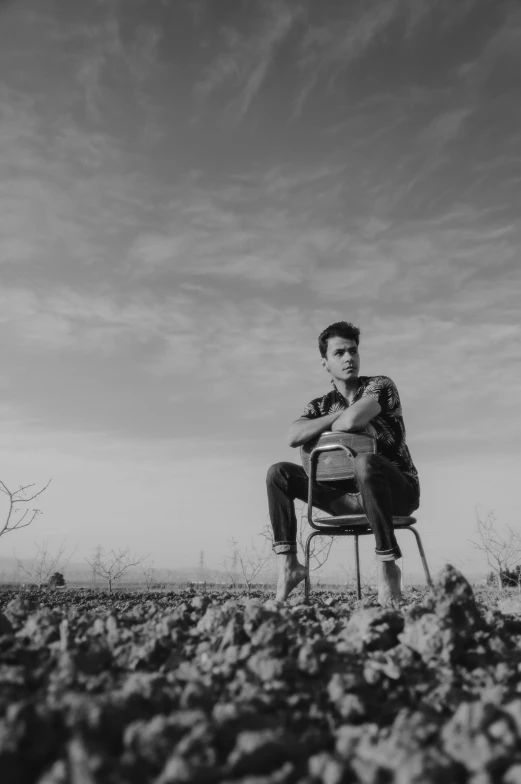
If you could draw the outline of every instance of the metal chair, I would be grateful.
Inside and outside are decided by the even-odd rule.
[[[323,445],[317,444],[310,453],[309,471],[308,498],[308,521],[313,530],[306,540],[305,551],[305,565],[306,569],[305,586],[305,602],[309,601],[310,584],[309,569],[311,540],[318,535],[339,536],[354,536],[354,541],[357,589],[357,598],[361,599],[360,561],[359,554],[359,537],[373,533],[366,516],[362,514],[354,515],[340,515],[325,517],[313,517],[313,484],[316,478],[318,456],[324,451],[344,450],[347,459],[346,466],[347,478],[353,475],[352,466],[356,451],[341,443],[327,443]],[[409,530],[415,537],[425,574],[427,584],[432,589],[433,585],[421,539],[419,534],[412,526],[418,521],[412,516],[393,516],[393,525],[395,529]]]

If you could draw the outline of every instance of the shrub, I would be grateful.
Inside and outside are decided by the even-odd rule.
[[[51,587],[61,587],[65,586],[65,579],[62,573],[58,572],[55,572],[49,577],[48,584]]]

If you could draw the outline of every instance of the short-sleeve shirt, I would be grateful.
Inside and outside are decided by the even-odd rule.
[[[359,386],[353,402],[368,397],[372,398],[381,406],[381,412],[369,422],[375,429],[377,452],[399,468],[401,472],[409,478],[419,495],[420,491],[418,473],[413,463],[406,441],[406,433],[398,390],[393,381],[387,376],[380,375],[376,376],[359,376]],[[318,418],[348,408],[349,403],[333,384],[333,389],[325,395],[310,402],[305,408],[301,416],[310,419]]]

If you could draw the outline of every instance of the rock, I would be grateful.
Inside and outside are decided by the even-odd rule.
[[[261,649],[265,649],[268,647],[275,648],[280,651],[284,650],[287,646],[287,625],[281,622],[279,617],[274,619],[270,619],[262,623],[251,635],[251,642],[252,646]]]
[[[451,624],[457,634],[466,633],[482,625],[482,620],[477,606],[472,588],[467,580],[459,571],[449,564],[442,569],[437,578],[434,588],[434,608],[436,615]]]
[[[10,601],[5,608],[5,614],[15,628],[16,628],[22,625],[25,618],[37,609],[37,604],[35,600],[21,594]]]
[[[344,763],[335,756],[327,752],[323,752],[309,758],[308,763],[308,771],[312,779],[321,781],[324,784],[343,784],[346,777],[346,767]]]
[[[300,671],[312,677],[320,674],[325,668],[328,654],[333,650],[333,646],[326,640],[322,638],[316,638],[312,641],[308,641],[303,644],[298,653],[297,661],[297,665]]]
[[[176,755],[178,755],[192,762],[203,769],[215,769],[217,766],[217,756],[215,748],[216,742],[216,736],[215,732],[209,723],[205,721],[197,724],[179,741],[174,751]]]
[[[81,738],[72,738],[68,744],[68,758],[71,784],[98,784],[99,779],[97,775],[102,767],[102,762],[99,755],[92,755],[84,742]]]
[[[438,740],[439,726],[430,715],[421,711],[410,712],[404,709],[398,715],[390,730],[364,734],[354,749],[350,765],[361,784],[378,784],[383,781],[398,781],[402,784],[440,784],[460,780],[453,760],[439,748]]]
[[[154,784],[205,784],[205,782],[213,780],[210,776],[210,771],[206,771],[199,766],[180,757],[174,754],[168,760],[161,774],[154,780]]]
[[[404,617],[396,611],[379,608],[368,608],[354,612],[343,630],[339,635],[339,639],[345,641],[349,649],[360,653],[364,651],[385,650],[397,645],[399,633],[404,629]]]
[[[294,764],[287,762],[280,768],[265,775],[248,775],[243,777],[239,780],[235,779],[231,780],[227,779],[219,781],[219,784],[287,784],[295,782]],[[299,784],[314,784],[314,782],[307,782],[309,780],[299,779]]]
[[[4,613],[0,612],[0,636],[6,634],[11,634],[13,631],[13,627],[11,622],[9,619]]]
[[[237,611],[234,603],[226,602],[223,606],[210,605],[203,616],[197,624],[197,631],[211,636],[216,635],[222,636],[223,630],[231,618],[235,616]]]
[[[509,597],[505,599],[499,601],[497,606],[499,611],[504,614],[515,615],[521,615],[521,595],[518,595],[514,597]]]
[[[505,712],[511,717],[514,722],[518,736],[521,740],[521,698],[517,698],[506,704],[504,707]]]
[[[518,747],[518,741],[515,723],[511,716],[490,703],[475,702],[461,704],[454,715],[444,727],[442,733],[443,746],[448,755],[472,772],[479,773],[488,770],[500,763],[505,763],[511,760]]]
[[[254,653],[248,660],[247,666],[250,671],[263,682],[272,682],[282,678],[285,670],[284,661],[280,658],[271,654],[269,650],[265,650]]]
[[[201,611],[205,609],[210,603],[209,597],[199,595],[190,600],[190,607],[194,610]]]
[[[502,783],[505,784],[521,784],[521,763],[517,763],[508,768],[508,769],[503,776]]]
[[[365,723],[357,726],[349,724],[340,726],[335,733],[336,740],[335,745],[335,750],[339,756],[349,761],[355,754],[359,744],[363,738],[376,739],[378,736],[378,725],[373,723]]]
[[[282,605],[274,600],[268,600],[263,604],[260,600],[254,599],[250,599],[245,603],[243,617],[244,629],[247,635],[251,637],[258,627],[263,623],[269,620],[278,621],[283,617]]]
[[[73,660],[76,667],[79,671],[89,675],[95,675],[101,673],[111,666],[112,659],[112,655],[110,650],[104,640],[93,638],[89,643],[88,647],[84,650],[76,650],[72,655]]]
[[[393,680],[398,680],[402,675],[402,671],[399,665],[390,656],[380,652],[376,652],[372,657],[367,659],[363,671],[363,676],[367,683],[373,685],[381,681],[383,677]]]
[[[28,638],[36,645],[47,645],[60,639],[60,629],[59,631],[60,619],[52,610],[44,607],[29,616],[24,625],[17,633],[21,637]]]
[[[231,646],[237,646],[241,645],[247,641],[247,637],[244,631],[242,620],[242,617],[238,613],[230,619],[223,633],[219,646],[219,650],[221,651]]]
[[[48,771],[39,778],[37,784],[69,784],[70,780],[67,768],[65,761],[60,759],[55,762]]]
[[[257,773],[268,773],[295,757],[297,753],[296,741],[281,729],[273,730],[267,729],[259,731],[246,731],[238,734],[235,746],[228,758],[227,764],[234,777],[253,772]]]
[[[346,721],[353,723],[363,720],[367,713],[367,709],[361,695],[347,691],[342,686],[341,676],[337,673],[333,677],[328,685],[328,694],[331,701],[335,706],[341,717]]]
[[[426,663],[435,660],[448,663],[453,660],[457,647],[457,639],[452,627],[436,615],[432,613],[428,613],[419,617],[416,621],[406,625],[405,630],[399,636],[400,642],[419,654]]]
[[[172,752],[172,748],[198,724],[204,724],[205,718],[203,712],[187,711],[177,711],[169,716],[156,716],[148,721],[139,720],[131,723],[126,727],[123,738],[124,746],[134,759],[144,760],[152,770],[161,769]]]

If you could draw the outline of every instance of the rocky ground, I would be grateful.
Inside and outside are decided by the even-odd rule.
[[[2,784],[171,784],[179,782],[239,782],[251,784],[341,784],[346,781],[367,784],[456,784],[460,782],[521,784],[521,615],[488,607],[475,596],[463,576],[448,566],[438,578],[435,595],[410,590],[407,604],[400,612],[356,603],[352,594],[319,593],[310,607],[295,602],[282,608],[264,597],[239,598],[220,593],[116,594],[111,597],[85,590],[0,594],[0,776]]]

